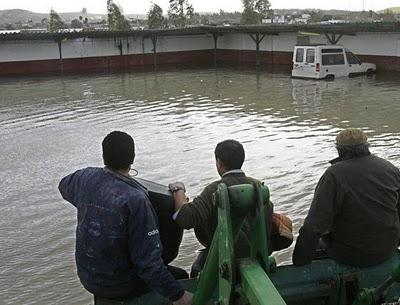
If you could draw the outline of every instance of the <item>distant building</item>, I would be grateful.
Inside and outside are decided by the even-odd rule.
[[[273,23],[273,20],[270,18],[264,18],[263,20],[262,18],[262,23],[265,24],[269,24]]]
[[[279,23],[281,24],[285,23],[286,19],[285,20],[285,15],[274,15],[273,19],[273,23]]]
[[[300,24],[307,24],[309,19],[310,18],[298,18],[298,17],[294,19],[295,23]]]

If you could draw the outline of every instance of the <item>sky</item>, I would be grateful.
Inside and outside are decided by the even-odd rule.
[[[11,0],[0,0],[0,9],[12,9],[16,8],[29,10],[42,13],[48,13],[52,8],[58,12],[74,12],[79,11],[85,6],[89,13],[106,13],[106,0]],[[270,0],[272,7],[276,9],[283,8],[307,8],[330,9],[355,10],[371,10],[379,10],[390,7],[400,6],[400,0],[335,0],[331,1],[325,0]],[[218,12],[221,8],[225,11],[242,11],[242,7],[241,0],[189,0],[196,12]],[[147,13],[151,4],[151,0],[114,0],[114,2],[122,7],[125,14],[137,13],[142,14]],[[152,0],[159,5],[166,11],[168,7],[169,0]]]

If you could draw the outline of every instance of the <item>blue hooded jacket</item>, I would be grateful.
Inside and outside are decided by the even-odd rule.
[[[183,290],[167,269],[161,258],[162,249],[155,214],[145,188],[133,179],[120,175],[106,168],[86,168],[64,177],[59,184],[59,190],[63,198],[73,204],[77,209],[76,248],[75,254],[78,273],[81,282],[88,291],[100,297],[109,298],[119,298],[128,297],[136,294],[138,282],[142,280],[151,288],[172,301],[179,299],[183,294]]]

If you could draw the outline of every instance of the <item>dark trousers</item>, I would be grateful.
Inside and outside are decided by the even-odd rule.
[[[204,267],[208,252],[208,249],[204,248],[205,249],[201,249],[198,251],[199,253],[197,257],[193,263],[191,268],[190,277],[193,278],[197,277],[203,268]]]
[[[116,298],[110,299],[99,297],[94,294],[94,305],[123,305],[133,298],[137,297],[152,290],[145,284],[145,282],[140,279],[139,278],[135,284],[135,291],[131,295],[121,298]],[[167,268],[176,280],[183,279],[187,279],[189,276],[186,271],[180,268],[172,266],[167,266]]]
[[[316,260],[329,258],[329,255],[327,251],[327,246],[325,242],[322,237],[319,240],[313,259]]]

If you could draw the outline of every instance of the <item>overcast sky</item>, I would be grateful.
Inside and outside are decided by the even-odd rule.
[[[73,12],[80,11],[82,7],[86,7],[90,13],[106,13],[106,0],[0,0],[0,9],[12,9],[16,8],[30,10],[36,12],[48,13],[51,7],[58,12]],[[362,10],[364,5],[365,10],[380,10],[389,7],[400,6],[400,0],[308,0],[269,0],[273,8],[308,8],[331,9],[354,10]],[[226,11],[242,11],[241,0],[189,0],[193,5],[196,12],[216,12],[222,9]],[[146,13],[150,6],[151,0],[114,0],[114,2],[123,7],[124,13]],[[161,6],[165,11],[168,6],[168,0],[154,0],[154,2]]]

